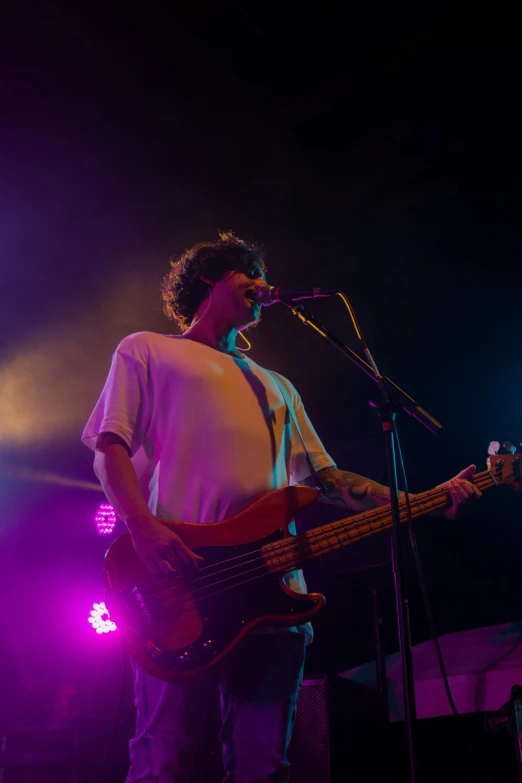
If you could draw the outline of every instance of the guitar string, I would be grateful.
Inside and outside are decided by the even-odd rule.
[[[234,564],[228,569],[224,569],[199,576],[203,571],[214,569],[219,566],[228,564],[262,552],[271,546],[280,550],[291,549],[295,541],[301,536],[291,536],[286,539],[268,544],[263,547],[198,569],[198,576],[190,580],[191,584],[231,569],[248,564],[243,562]],[[388,513],[382,506],[368,511],[364,514],[364,521],[360,519],[347,523],[348,518],[332,523],[326,527],[333,533],[339,530],[354,529],[360,524],[378,522]],[[423,500],[414,499],[412,503],[422,506],[426,502],[433,499],[438,495],[447,495],[447,488],[435,488],[423,493]],[[310,536],[318,537],[328,535],[327,531],[323,532],[311,530]],[[400,501],[399,506],[400,511],[406,511],[406,501]],[[171,589],[173,585],[169,581],[169,587],[166,586],[162,589]],[[174,579],[181,581],[182,577],[178,576]],[[150,589],[154,589],[154,585],[150,585]],[[145,592],[149,586],[145,585]],[[360,517],[361,513],[356,515]],[[426,498],[429,493],[430,497]]]
[[[371,520],[365,519],[363,524],[360,520],[354,523],[346,524],[333,523],[335,530],[329,528],[330,532],[316,533],[311,530],[314,540],[310,543],[319,543],[330,538],[339,540],[338,531],[342,531],[350,539],[349,531],[354,531],[365,523],[370,528],[351,540],[355,541],[366,537],[370,534],[385,530],[390,526],[390,522],[384,522],[382,511],[378,516],[374,514]],[[209,584],[202,586],[191,592],[192,595],[230,580],[239,578],[244,574],[267,567],[265,557],[261,555],[250,560],[205,576],[191,581],[190,585],[213,576],[218,576],[228,571],[240,568],[261,561],[261,565],[254,569],[250,568],[245,571],[238,572],[222,580],[210,582]],[[438,495],[447,495],[447,488],[443,487],[423,493],[423,501],[413,501],[412,511],[416,511],[415,504],[420,510],[427,499],[426,495],[430,495],[432,500]],[[299,548],[298,537],[292,537],[282,546],[283,542],[277,542],[286,555],[294,554]],[[494,481],[488,470],[476,477],[475,485],[485,487],[493,485]],[[166,594],[184,587],[184,584],[171,586],[167,588],[157,588],[151,591],[147,595],[155,594],[157,595]],[[220,561],[217,566],[227,563],[229,561]],[[378,523],[379,527],[372,527],[372,523]],[[401,501],[404,510],[406,506],[405,501]],[[244,557],[255,553],[245,553]],[[266,548],[272,545],[265,545],[265,554]],[[285,570],[286,566],[280,570]],[[181,578],[177,578],[181,583]],[[262,552],[261,548],[258,552]],[[208,598],[212,596],[204,596]]]
[[[238,574],[234,577],[229,577],[213,584],[217,586],[233,578],[237,578],[246,575],[259,571],[263,571],[263,573],[257,573],[253,576],[249,578],[220,589],[208,595],[193,599],[192,603],[195,604],[213,597],[230,589],[233,589],[270,574],[270,572],[265,570],[266,566],[264,562],[260,566]],[[178,616],[178,619],[184,614],[191,610],[191,605],[184,607]],[[381,530],[391,529],[392,523],[389,519],[388,522],[382,525]],[[370,531],[360,536],[360,539],[367,537],[376,531]],[[207,588],[204,587],[190,593],[191,596],[200,591]],[[489,486],[495,485],[492,478]],[[484,484],[485,489],[488,485]],[[208,585],[209,588],[214,585]],[[297,614],[296,620],[299,618]]]
[[[321,538],[326,539],[330,536],[336,536],[338,532],[357,530],[360,525],[376,523],[382,523],[382,518],[388,514],[381,507],[369,511],[364,516],[364,523],[361,519],[348,523],[344,520],[340,520],[327,526],[329,531],[310,530],[309,539],[313,537],[314,542],[318,542]],[[249,556],[265,553],[272,547],[281,555],[290,554],[291,550],[295,548],[301,536],[291,536],[284,540],[265,545],[262,549],[254,550],[235,557],[215,563],[204,568],[209,570]],[[415,511],[415,505],[420,511],[427,501],[433,500],[438,496],[447,495],[447,487],[439,487],[422,494],[422,500],[414,499],[412,503],[412,510]],[[190,580],[191,585],[222,573],[253,563],[261,558],[255,556],[251,561],[237,563],[229,568],[218,570]],[[494,481],[489,472],[486,471],[476,476],[475,485],[486,480],[489,485]],[[167,592],[177,587],[170,582],[169,586],[160,587],[150,586],[150,590],[157,592]],[[406,511],[406,502],[401,500],[399,507],[401,511]],[[183,577],[176,577],[180,583]]]
[[[224,579],[200,587],[195,590],[191,591],[191,596],[209,588],[240,577],[244,574],[268,567],[266,562],[265,557],[261,556],[250,561],[244,565],[261,561],[261,565],[232,575]],[[375,520],[379,523],[378,527],[367,522],[367,529],[361,532],[356,537],[352,537],[348,534],[343,541],[351,539],[351,541],[361,540],[369,535],[388,529],[391,525],[391,520],[381,519]],[[289,556],[299,554],[299,550],[298,537],[294,537],[285,548],[286,550],[285,554]],[[319,543],[326,540],[332,539],[340,543],[344,543],[340,537],[334,533],[323,533],[318,535],[313,543]],[[292,561],[284,565],[281,571],[294,568],[299,564],[300,559],[298,557],[297,562]],[[356,523],[355,525],[343,526],[342,531],[348,530],[357,532],[362,523]],[[218,575],[233,569],[228,568],[216,573]],[[267,573],[271,573],[269,569]],[[211,596],[203,596],[207,598]]]

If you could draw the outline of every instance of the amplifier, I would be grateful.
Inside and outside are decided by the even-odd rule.
[[[290,769],[290,783],[344,783],[348,779],[352,783],[367,782],[374,773],[381,780],[383,759],[376,751],[376,745],[384,744],[388,728],[384,701],[378,691],[338,676],[322,674],[305,678],[299,695],[294,730],[289,750]]]
[[[330,756],[328,702],[328,684],[326,675],[313,677],[309,677],[303,680],[298,699],[296,717],[292,738],[289,750],[290,770],[290,783],[330,783]]]

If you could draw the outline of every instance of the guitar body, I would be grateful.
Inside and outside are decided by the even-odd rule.
[[[316,492],[308,487],[296,486],[270,492],[230,519],[210,524],[172,522],[166,523],[194,551],[206,559],[194,577],[189,579],[177,574],[162,578],[153,577],[135,552],[129,533],[122,534],[108,549],[105,564],[107,602],[111,615],[124,635],[131,654],[146,671],[163,680],[183,679],[215,665],[253,629],[265,626],[294,626],[306,622],[324,606],[325,598],[319,593],[300,595],[286,586],[270,552],[270,543],[289,537],[288,524],[293,515],[316,500]]]

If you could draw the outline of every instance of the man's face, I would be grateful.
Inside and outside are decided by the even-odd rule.
[[[227,316],[232,326],[239,330],[257,322],[260,317],[261,305],[246,296],[248,291],[253,291],[266,284],[266,280],[260,271],[254,270],[250,273],[235,271],[227,273],[224,278],[216,283],[213,288],[213,306]]]

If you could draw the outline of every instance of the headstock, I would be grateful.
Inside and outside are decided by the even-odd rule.
[[[509,442],[504,443],[504,447],[508,453],[503,454],[499,454],[495,447],[499,447],[498,442],[493,441],[488,450],[489,456],[487,460],[487,465],[490,472],[496,483],[501,484],[501,483],[510,484],[514,489],[518,491],[522,490],[522,454],[516,454],[516,448]]]

